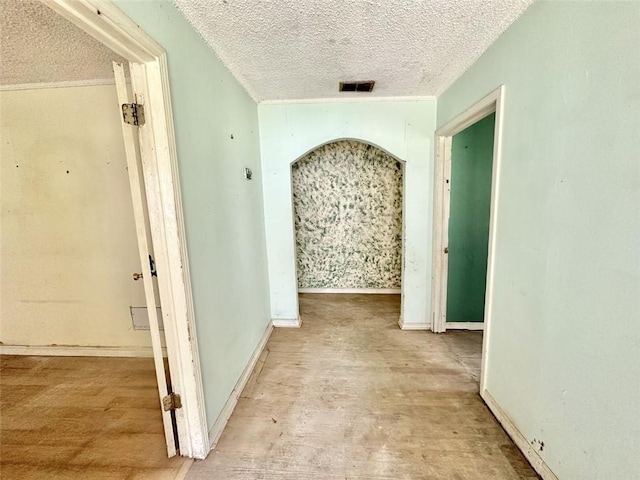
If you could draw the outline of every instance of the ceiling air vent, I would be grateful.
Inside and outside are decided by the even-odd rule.
[[[372,92],[376,81],[358,81],[356,82],[340,82],[339,87],[339,92]]]

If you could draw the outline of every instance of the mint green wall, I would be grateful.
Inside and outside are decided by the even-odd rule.
[[[384,150],[404,162],[403,249],[402,307],[401,312],[402,321],[411,328],[428,328],[429,324],[429,296],[431,288],[430,214],[432,206],[433,133],[435,129],[436,100],[418,100],[414,101],[377,101],[280,104],[260,104],[259,109],[261,136],[261,150],[264,179],[265,218],[271,299],[272,317],[279,319],[298,318],[298,306],[291,173],[291,164],[317,147],[337,140],[352,139],[369,143]]]
[[[506,84],[503,149],[496,231],[495,275],[486,388],[530,442],[544,441],[544,448],[539,454],[560,479],[593,479],[624,480],[640,476],[640,269],[640,2],[542,2],[534,3],[438,101],[438,123],[440,127],[501,84]]]
[[[450,210],[449,223],[447,294],[447,306],[446,317],[448,322],[482,322],[484,318],[485,292],[487,264],[492,172],[495,114],[491,114],[478,122],[453,136],[452,143]]]
[[[163,46],[167,51],[189,257],[208,423],[211,427],[270,321],[262,196],[257,106],[170,1],[145,2],[116,0],[117,5]],[[246,166],[252,168],[254,175],[251,181],[244,180],[242,168]]]

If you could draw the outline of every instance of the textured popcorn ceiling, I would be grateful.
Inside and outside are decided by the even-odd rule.
[[[423,96],[438,95],[466,70],[507,27],[531,4],[533,0],[288,0],[268,1],[245,0],[176,0],[176,4],[253,97],[256,101],[271,100],[358,97]],[[338,83],[343,80],[376,80],[376,87],[372,94],[338,93]]]
[[[120,57],[62,17],[37,1],[27,0],[0,0],[0,16],[2,24],[0,30],[0,85],[8,85],[107,79],[113,79],[113,74],[111,64],[112,60],[123,61]]]

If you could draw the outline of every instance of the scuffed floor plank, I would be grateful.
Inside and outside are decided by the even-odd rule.
[[[218,444],[205,461],[194,463],[186,478],[190,480],[346,480],[449,479],[464,480],[518,480],[538,478],[477,395],[483,333],[459,331],[436,335],[426,332],[402,331],[396,326],[401,303],[398,295],[300,295],[300,307],[304,323],[300,329],[276,329],[267,344],[268,354],[262,356]]]

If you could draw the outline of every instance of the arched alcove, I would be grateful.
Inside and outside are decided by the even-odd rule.
[[[298,288],[302,291],[372,291],[400,292],[402,275],[403,201],[403,162],[382,149],[363,141],[351,139],[342,139],[321,144],[293,162],[291,172]]]
[[[267,249],[271,311],[274,326],[297,326],[301,324],[296,266],[296,248],[291,174],[292,164],[320,146],[340,140],[357,140],[377,147],[399,159],[403,168],[402,287],[401,311],[398,325],[402,328],[416,330],[429,328],[431,261],[428,253],[431,247],[430,213],[432,209],[432,138],[435,127],[435,101],[327,103],[263,105],[259,108],[266,250]]]

